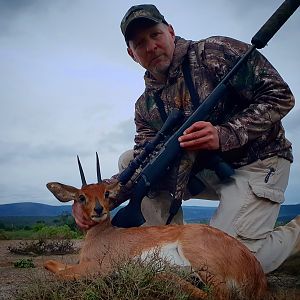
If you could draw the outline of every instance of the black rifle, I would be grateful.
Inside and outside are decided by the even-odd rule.
[[[238,61],[227,75],[221,81],[213,91],[188,119],[172,134],[158,151],[158,152],[152,155],[158,145],[166,139],[167,135],[178,122],[180,112],[175,111],[170,118],[166,122],[155,138],[135,160],[120,174],[118,178],[121,184],[126,184],[134,174],[137,169],[142,167],[142,171],[134,178],[131,198],[127,206],[119,210],[112,220],[112,225],[120,227],[133,227],[142,225],[145,221],[141,211],[141,204],[142,200],[147,194],[152,186],[163,176],[182,150],[178,141],[178,139],[183,133],[188,128],[195,122],[206,119],[218,102],[220,98],[225,95],[229,81],[238,71],[247,60],[254,50],[264,48],[269,41],[300,5],[300,0],[285,0],[282,4],[254,36],[251,41],[252,46],[247,51]],[[227,165],[217,159],[217,165],[221,165],[221,177],[223,172],[226,177],[231,171]],[[181,203],[176,203],[170,207],[170,214],[174,215]],[[148,158],[147,164],[143,165]]]

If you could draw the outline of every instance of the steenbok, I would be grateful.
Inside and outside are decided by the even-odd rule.
[[[49,260],[44,264],[47,269],[64,279],[78,278],[96,274],[105,275],[112,273],[114,264],[118,259],[146,257],[154,253],[158,253],[159,257],[166,259],[169,263],[180,266],[189,268],[201,282],[211,286],[215,299],[226,299],[234,292],[244,299],[265,299],[267,284],[265,275],[258,261],[242,243],[218,229],[202,224],[174,225],[144,227],[122,228],[112,227],[110,220],[110,211],[109,194],[114,192],[117,184],[108,184],[101,180],[98,156],[97,163],[98,184],[86,184],[80,163],[78,158],[83,184],[81,189],[55,182],[48,183],[47,187],[59,201],[64,202],[73,200],[80,203],[85,214],[92,220],[99,223],[88,230],[81,250],[79,263],[74,265],[66,265],[57,261]],[[183,285],[180,279],[180,284],[191,293],[192,299],[202,299],[207,296],[205,292],[187,282]]]

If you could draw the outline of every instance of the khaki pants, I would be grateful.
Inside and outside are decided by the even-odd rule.
[[[221,183],[213,171],[206,169],[197,174],[207,188],[202,193],[192,198],[201,199],[219,200],[220,202],[217,210],[210,222],[211,226],[218,228],[236,238],[246,245],[255,255],[260,262],[263,268],[266,273],[273,271],[290,255],[294,253],[300,246],[300,216],[286,225],[274,228],[279,213],[280,205],[284,200],[284,194],[288,181],[290,166],[290,162],[282,158],[275,156],[264,160],[259,160],[253,163],[235,170],[235,174],[230,182]],[[146,220],[146,225],[158,225],[165,224],[168,217],[168,213],[172,197],[167,191],[163,191],[159,194],[152,198],[144,197],[142,204],[142,211]],[[121,155],[119,162],[119,170],[124,169],[132,158],[133,152],[130,150]],[[181,209],[172,221],[179,224],[183,224],[182,211]],[[191,199],[187,192],[184,200]]]

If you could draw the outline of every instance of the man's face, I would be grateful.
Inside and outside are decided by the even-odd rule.
[[[153,25],[141,26],[133,30],[129,41],[129,45],[128,52],[131,57],[143,67],[149,71],[154,77],[158,79],[165,78],[167,72],[170,66],[174,51],[175,47],[174,40],[175,42],[175,34],[173,29],[171,25],[167,25],[163,23]]]

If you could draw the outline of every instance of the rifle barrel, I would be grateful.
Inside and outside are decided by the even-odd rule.
[[[251,43],[258,49],[264,48],[270,40],[282,26],[290,17],[296,10],[300,5],[300,0],[285,0],[281,5],[252,38]]]

